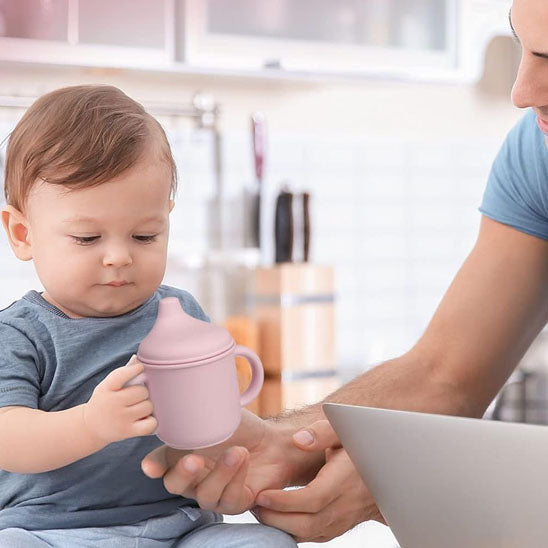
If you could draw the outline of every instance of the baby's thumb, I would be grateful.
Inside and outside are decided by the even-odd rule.
[[[295,445],[301,449],[309,451],[318,451],[333,447],[340,447],[341,444],[336,434],[330,424],[328,420],[321,420],[312,424],[306,428],[298,431],[293,436],[293,441]]]
[[[126,366],[131,365],[134,363],[138,362],[138,359],[136,354],[132,354],[131,358],[130,359],[126,364]]]

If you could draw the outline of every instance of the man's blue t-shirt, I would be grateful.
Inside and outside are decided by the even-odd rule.
[[[209,320],[190,293],[161,285],[149,299],[135,310],[117,317],[71,319],[32,290],[0,313],[0,406],[23,406],[46,411],[58,411],[74,407],[88,401],[94,389],[111,371],[127,363],[151,328],[156,318],[159,300],[165,297],[178,297],[184,310],[196,318]],[[17,527],[28,529],[59,529],[130,524],[162,514],[181,506],[197,506],[195,502],[166,492],[161,479],[150,479],[140,470],[140,462],[145,455],[163,443],[155,436],[145,436],[112,443],[98,452],[64,467],[44,473],[20,474],[0,470],[0,528]]]
[[[548,240],[548,151],[546,147],[545,136],[538,128],[534,111],[530,110],[514,127],[509,133],[493,164],[480,209],[481,213],[495,220],[513,227],[526,233]]]

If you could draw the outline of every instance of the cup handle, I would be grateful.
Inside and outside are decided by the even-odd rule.
[[[235,355],[245,358],[251,366],[252,374],[251,382],[245,391],[240,396],[240,403],[242,407],[246,406],[257,397],[262,387],[264,378],[264,373],[261,361],[259,357],[247,347],[239,345],[235,345]]]

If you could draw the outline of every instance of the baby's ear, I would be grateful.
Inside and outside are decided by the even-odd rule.
[[[27,261],[32,259],[32,253],[28,230],[28,221],[22,212],[10,205],[6,205],[1,209],[2,222],[7,234],[10,245],[15,254],[20,260]]]

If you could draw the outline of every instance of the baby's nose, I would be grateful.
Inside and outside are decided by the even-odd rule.
[[[113,266],[117,267],[126,266],[132,264],[132,258],[128,248],[124,246],[118,245],[120,246],[110,246],[103,258],[103,266]]]

